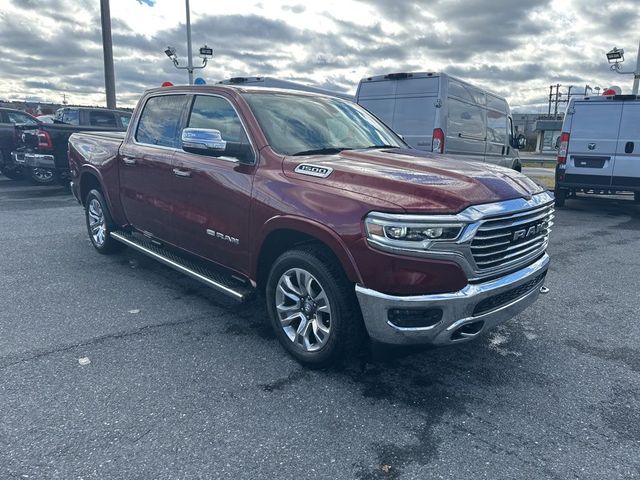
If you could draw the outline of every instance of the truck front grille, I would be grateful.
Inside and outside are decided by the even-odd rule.
[[[487,273],[493,270],[503,270],[509,267],[515,267],[534,259],[544,252],[547,246],[554,216],[553,204],[549,204],[533,209],[487,219],[480,225],[471,243],[471,252],[478,272]]]

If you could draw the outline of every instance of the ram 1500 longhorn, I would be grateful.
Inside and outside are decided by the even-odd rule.
[[[479,162],[468,162],[410,149],[399,136],[358,105],[341,99],[291,91],[248,87],[200,86],[148,90],[139,101],[126,134],[78,133],[71,136],[68,144],[73,193],[84,207],[89,236],[97,252],[110,253],[128,245],[241,301],[263,291],[272,327],[284,348],[302,363],[322,364],[334,361],[355,350],[365,336],[391,344],[453,344],[467,341],[522,311],[538,297],[548,269],[547,247],[553,215],[553,198],[544,188],[518,172]]]

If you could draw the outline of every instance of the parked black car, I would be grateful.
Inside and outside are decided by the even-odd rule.
[[[7,108],[0,108],[0,171],[6,176],[14,180],[22,178],[24,173],[22,166],[16,166],[12,160],[11,154],[18,146],[20,142],[19,134],[21,132],[15,129],[16,125],[24,125],[32,128],[41,125],[41,122],[34,117],[25,112],[19,110]]]
[[[128,111],[97,108],[75,107],[63,107],[56,112],[53,124],[23,125],[17,127],[20,146],[13,152],[12,157],[15,166],[24,168],[33,182],[40,184],[67,183],[69,175],[69,166],[67,156],[67,146],[70,135],[77,132],[86,131],[126,131],[131,115]]]

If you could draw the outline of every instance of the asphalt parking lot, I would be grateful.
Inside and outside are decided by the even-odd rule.
[[[640,267],[640,207],[629,201],[602,199],[571,199],[557,215],[550,250],[553,263],[547,282],[550,292],[523,314],[476,342],[448,348],[401,351],[379,349],[365,362],[357,362],[340,371],[305,370],[285,354],[262,320],[266,314],[258,302],[238,307],[191,280],[129,250],[111,257],[96,254],[86,236],[82,210],[64,189],[32,186],[0,179],[0,452],[0,478],[61,479],[379,479],[511,479],[640,479],[640,318],[638,278]],[[78,360],[86,356],[92,363],[82,366]]]

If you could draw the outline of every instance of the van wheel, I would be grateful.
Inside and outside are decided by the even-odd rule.
[[[282,346],[297,360],[305,365],[319,367],[337,363],[348,355],[355,353],[365,337],[364,328],[353,285],[347,278],[338,262],[328,250],[320,246],[311,246],[286,252],[276,259],[269,273],[265,293],[270,320],[275,333]]]
[[[10,168],[3,167],[2,170],[2,174],[3,174],[8,178],[12,180],[20,180],[24,178],[24,175],[22,167]]]
[[[555,189],[555,206],[559,208],[565,207],[564,206],[567,193],[567,191],[562,189]]]
[[[87,228],[90,240],[95,249],[102,254],[108,254],[115,253],[123,249],[125,245],[113,239],[110,234],[113,228],[113,223],[106,203],[103,196],[100,191],[94,189],[89,192],[86,198],[85,205],[85,215]]]
[[[522,171],[522,166],[520,162],[516,162],[513,167],[514,170],[521,173]]]

